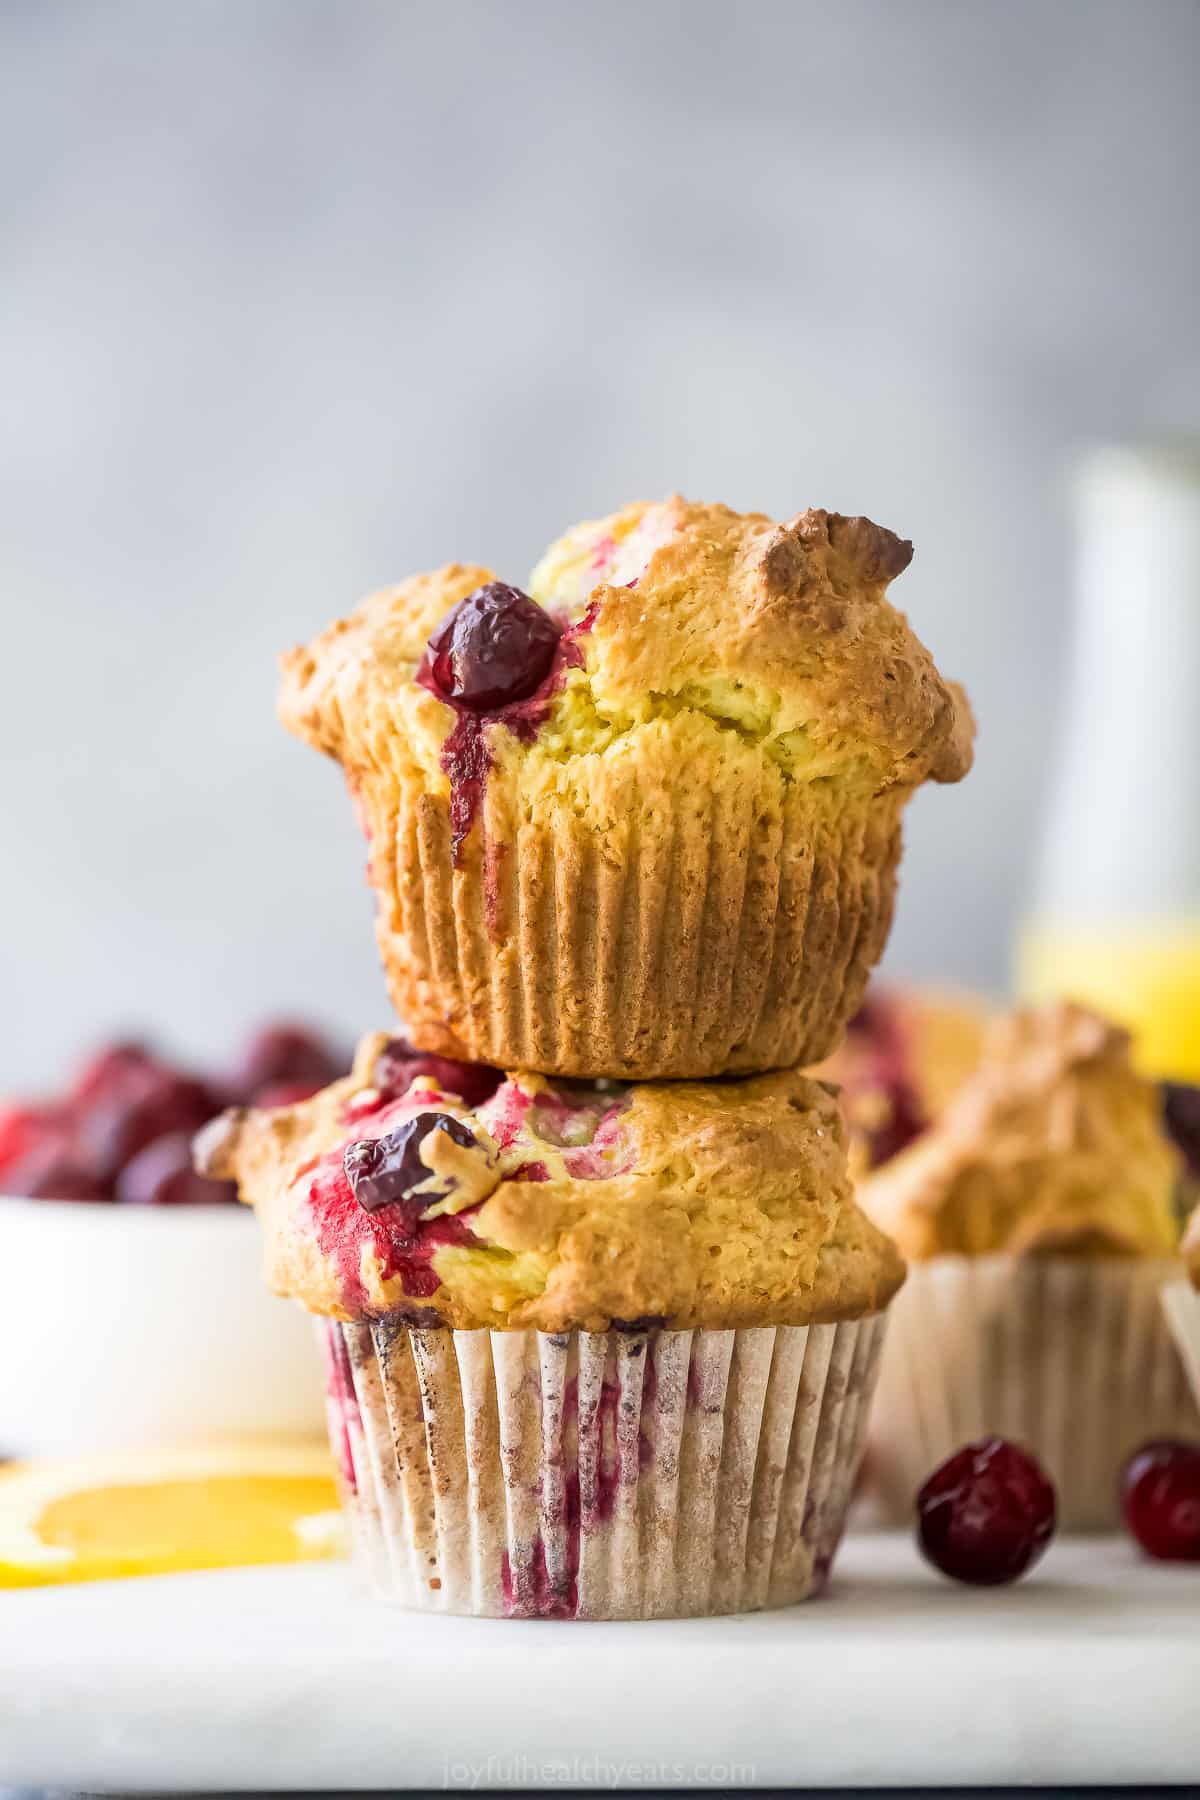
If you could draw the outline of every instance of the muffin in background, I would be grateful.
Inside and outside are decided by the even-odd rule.
[[[579,1084],[462,1066],[375,1035],[361,1045],[352,1076],[304,1103],[270,1112],[236,1109],[207,1130],[196,1151],[204,1170],[236,1181],[262,1217],[270,1284],[316,1313],[328,1363],[330,1425],[352,1530],[363,1564],[381,1591],[411,1606],[490,1615],[605,1618],[712,1614],[793,1603],[822,1588],[843,1527],[882,1345],[884,1313],[904,1274],[896,1248],[858,1210],[847,1176],[844,1127],[829,1089],[792,1071],[709,1085]]]
[[[1168,1283],[1163,1296],[1168,1322],[1188,1374],[1198,1407],[1200,1407],[1200,1211],[1193,1210],[1183,1241],[1184,1279]]]
[[[811,1074],[837,1083],[849,1131],[851,1169],[856,1181],[891,1159],[926,1131],[979,1063],[990,1013],[982,997],[961,991],[873,984],[849,1024],[843,1043]]]
[[[1117,1475],[1126,1455],[1149,1437],[1195,1434],[1200,1422],[1160,1309],[1159,1290],[1179,1266],[1174,1195],[1180,1162],[1164,1131],[1160,1090],[1134,1073],[1127,1033],[1082,1007],[1063,1002],[1002,1017],[989,1030],[980,1064],[927,1132],[859,1185],[861,1204],[911,1260],[909,1284],[896,1307],[871,1427],[871,1466],[893,1515],[907,1517],[919,1482],[960,1444],[995,1432],[1032,1449],[1059,1486],[1060,1520],[1066,1529],[1102,1529],[1117,1524]]]
[[[961,689],[945,682],[885,591],[911,560],[912,546],[869,521],[811,509],[785,523],[674,498],[575,527],[543,556],[526,595],[477,566],[455,564],[381,592],[285,661],[280,715],[291,730],[341,762],[369,839],[379,941],[392,998],[418,1045],[445,1055],[580,1077],[697,1078],[816,1062],[835,1047],[890,930],[904,804],[922,781],[958,781],[970,766],[974,722]]]

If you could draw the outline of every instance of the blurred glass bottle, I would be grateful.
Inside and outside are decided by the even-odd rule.
[[[1192,447],[1110,448],[1090,453],[1078,471],[1076,588],[1073,657],[1033,906],[1019,949],[1019,985],[1032,999],[1062,994],[1092,1003],[1134,1028],[1139,1061],[1148,1074],[1200,1082],[1200,445]]]

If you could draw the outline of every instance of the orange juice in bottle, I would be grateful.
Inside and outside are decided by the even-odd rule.
[[[1018,951],[1018,986],[1031,999],[1064,994],[1093,1004],[1133,1028],[1139,1063],[1149,1075],[1200,1084],[1200,446],[1097,450],[1079,471],[1075,633],[1072,664],[1035,892]]]

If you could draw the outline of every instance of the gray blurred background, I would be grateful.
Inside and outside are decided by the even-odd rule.
[[[567,522],[671,490],[784,515],[810,503],[865,513],[915,539],[917,558],[894,593],[947,670],[968,682],[981,720],[980,762],[965,786],[916,799],[890,968],[1000,987],[1026,886],[1066,647],[1069,520],[1064,474],[1081,443],[1196,425],[1199,419],[1200,9],[1190,0],[849,0],[837,4],[381,3],[175,4],[7,5],[0,14],[0,162],[5,248],[0,320],[4,804],[3,1081],[32,1087],[113,1026],[146,1023],[194,1054],[221,1052],[253,1016],[303,1011],[353,1033],[385,1018],[358,835],[335,773],[273,722],[274,657],[380,583],[453,557],[481,560],[517,579]]]

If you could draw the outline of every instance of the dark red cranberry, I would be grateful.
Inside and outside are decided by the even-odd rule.
[[[1055,1489],[1033,1457],[1017,1446],[996,1436],[966,1446],[940,1466],[924,1485],[917,1496],[918,1542],[929,1562],[954,1580],[976,1585],[997,1585],[1015,1581],[1038,1561],[1054,1534],[1057,1512]]]
[[[492,1096],[503,1080],[502,1072],[484,1064],[463,1062],[419,1051],[401,1037],[388,1040],[376,1058],[372,1074],[374,1085],[387,1094],[403,1095],[419,1075],[432,1079],[442,1092],[456,1094],[471,1107],[479,1106]]]
[[[1188,1174],[1194,1179],[1200,1180],[1200,1087],[1185,1084],[1169,1082],[1162,1084],[1164,1120],[1168,1132],[1185,1161]]]
[[[77,1108],[76,1144],[83,1161],[95,1170],[101,1181],[112,1182],[124,1164],[154,1140],[172,1133],[192,1134],[219,1110],[218,1100],[206,1083],[156,1062],[131,1063],[107,1086],[100,1087],[88,1102]]]
[[[73,1106],[89,1106],[99,1098],[125,1085],[141,1071],[156,1066],[157,1060],[151,1048],[143,1041],[129,1040],[114,1043],[103,1048],[81,1069],[69,1094],[68,1103]]]
[[[346,1063],[320,1034],[304,1023],[279,1021],[259,1029],[247,1043],[231,1074],[231,1084],[238,1099],[250,1104],[262,1089],[278,1083],[311,1083],[311,1092],[330,1083],[346,1072]]]
[[[237,1188],[235,1183],[211,1180],[197,1173],[192,1166],[192,1139],[189,1134],[175,1133],[158,1139],[144,1148],[125,1165],[117,1179],[116,1198],[121,1204],[142,1205],[189,1205],[237,1202]]]
[[[61,1126],[42,1134],[23,1155],[12,1162],[0,1177],[0,1190],[5,1194],[34,1199],[56,1199],[78,1201],[104,1201],[111,1198],[111,1187],[76,1149],[69,1128]]]
[[[1145,1552],[1158,1560],[1200,1562],[1200,1446],[1174,1441],[1149,1442],[1132,1456],[1124,1469],[1121,1485],[1122,1508],[1127,1527]]]
[[[453,608],[429,640],[430,677],[441,696],[475,712],[492,711],[527,697],[542,683],[551,668],[561,631],[547,613],[522,590],[501,582],[491,582],[473,592]]]
[[[420,1147],[433,1130],[445,1131],[457,1145],[466,1148],[478,1142],[473,1133],[459,1121],[444,1113],[428,1110],[414,1116],[381,1138],[360,1140],[346,1147],[343,1159],[345,1173],[358,1204],[370,1214],[390,1206],[400,1206],[406,1228],[413,1229],[423,1211],[449,1190],[427,1187],[432,1172],[420,1155]]]

